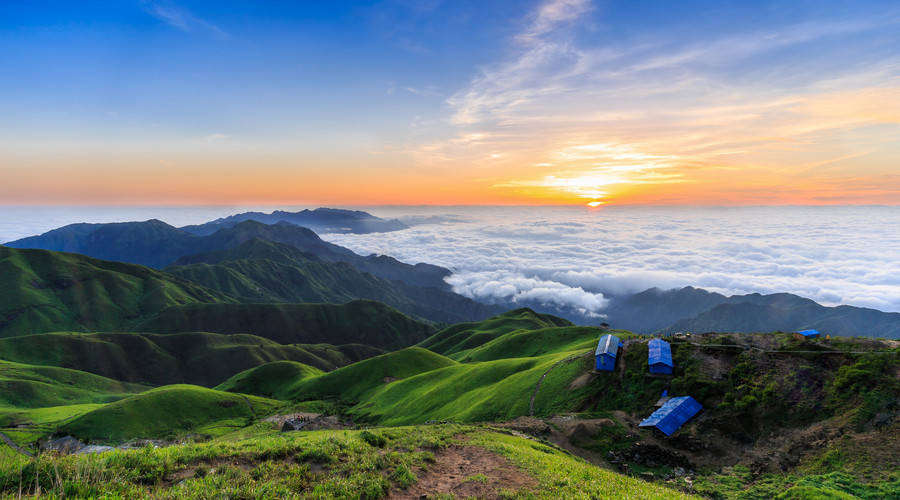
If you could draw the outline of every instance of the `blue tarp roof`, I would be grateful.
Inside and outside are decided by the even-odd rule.
[[[654,412],[646,419],[639,424],[640,427],[655,427],[667,435],[671,435],[702,409],[702,405],[690,396],[683,396],[669,399],[663,406]]]
[[[599,340],[595,355],[607,354],[616,357],[620,342],[620,340],[615,336],[607,334],[601,337]]]
[[[806,336],[811,336],[818,335],[821,333],[817,330],[813,329],[808,329],[810,330],[804,330],[796,332],[797,333]]]
[[[671,347],[669,343],[660,339],[650,339],[648,346],[648,363],[651,365],[661,363],[674,368],[671,351]]]

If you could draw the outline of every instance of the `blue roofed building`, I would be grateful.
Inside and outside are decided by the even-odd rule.
[[[614,371],[618,350],[623,345],[616,336],[607,334],[600,338],[595,354],[595,369],[598,371]]]
[[[806,330],[796,331],[793,336],[801,340],[809,339],[814,338],[819,338],[820,334],[819,330],[811,329]]]
[[[702,405],[690,396],[683,396],[681,397],[674,397],[665,402],[662,407],[655,411],[647,418],[638,425],[641,427],[655,427],[669,437],[702,409]]]
[[[648,356],[649,372],[655,374],[672,374],[674,366],[672,358],[671,347],[669,343],[660,339],[651,339],[648,344]]]

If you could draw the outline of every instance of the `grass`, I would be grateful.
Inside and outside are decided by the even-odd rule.
[[[285,382],[290,381],[298,382],[305,379],[319,376],[325,373],[318,369],[304,364],[291,361],[278,361],[261,365],[242,372],[233,376],[215,388],[217,390],[277,398],[284,398],[289,387]]]
[[[35,408],[83,403],[109,402],[146,389],[146,386],[120,382],[103,377],[71,369],[30,365],[5,361],[0,361],[0,406],[16,408]]]
[[[32,460],[0,455],[0,495],[15,496],[21,487],[24,494],[35,494],[38,486],[43,495],[62,497],[169,498],[384,498],[391,488],[404,489],[418,482],[419,472],[427,470],[445,447],[452,445],[482,446],[503,455],[540,483],[537,489],[506,492],[510,498],[689,498],[682,493],[594,467],[561,451],[524,439],[473,427],[451,425],[391,428],[375,430],[384,440],[384,447],[371,446],[359,431],[322,431],[281,434],[267,426],[259,425],[206,442],[86,456],[42,457]]]
[[[86,413],[60,427],[59,433],[67,433],[84,440],[104,442],[118,442],[135,438],[149,438],[172,439],[191,434],[206,436],[214,436],[249,425],[259,416],[269,414],[283,404],[277,401],[253,396],[245,396],[188,385],[173,385],[151,390],[101,407]]]

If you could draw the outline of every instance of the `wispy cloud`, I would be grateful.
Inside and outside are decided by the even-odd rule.
[[[506,58],[481,68],[469,83],[447,99],[452,137],[419,146],[416,159],[478,166],[479,175],[490,169],[493,186],[537,196],[540,188],[569,197],[602,197],[631,185],[702,184],[727,191],[738,178],[747,185],[816,181],[795,176],[805,165],[828,164],[833,175],[860,175],[848,167],[866,151],[867,159],[893,147],[879,134],[847,141],[847,137],[875,127],[891,127],[897,132],[900,84],[900,56],[867,61],[863,50],[858,61],[831,61],[826,54],[803,52],[810,44],[857,38],[900,24],[896,15],[852,19],[800,22],[760,31],[734,32],[708,40],[681,42],[667,38],[618,39],[602,44],[587,42],[576,36],[582,23],[595,12],[586,0],[549,0],[527,16]],[[743,172],[743,177],[721,175],[722,171]]]
[[[144,8],[149,14],[172,27],[188,33],[193,33],[198,32],[222,38],[229,38],[228,33],[212,23],[194,15],[186,9],[173,3],[164,1],[144,0]]]

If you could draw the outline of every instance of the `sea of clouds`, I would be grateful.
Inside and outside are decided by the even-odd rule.
[[[426,262],[445,266],[454,272],[447,280],[458,293],[483,301],[538,303],[591,316],[601,316],[611,296],[657,287],[667,289],[690,285],[727,294],[790,292],[813,299],[825,305],[846,304],[900,312],[900,207],[750,207],[732,208],[652,207],[608,207],[597,209],[568,207],[375,207],[364,209],[376,215],[404,220],[413,227],[402,231],[362,235],[326,233],[323,238],[363,254],[387,254],[409,263]],[[305,207],[0,207],[0,242],[41,233],[71,222],[110,222],[158,218],[176,226],[199,223],[247,210],[298,209]]]
[[[531,303],[571,309],[590,315],[602,315],[610,296],[637,292],[652,287],[667,289],[690,285],[727,294],[788,292],[811,298],[825,305],[846,304],[900,312],[900,207],[740,207],[736,208],[652,207],[609,207],[598,209],[574,207],[534,208],[530,207],[440,208],[381,207],[370,210],[377,215],[404,219],[418,224],[404,231],[366,235],[328,234],[323,238],[361,253],[389,254],[405,262],[428,262],[450,268],[454,273],[447,280],[458,293],[480,300]]]

